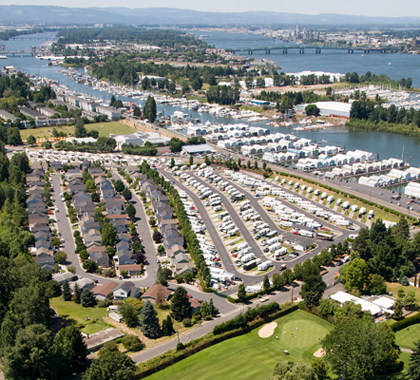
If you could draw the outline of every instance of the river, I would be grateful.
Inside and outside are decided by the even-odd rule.
[[[414,56],[406,54],[371,54],[365,59],[356,54],[351,55],[339,52],[335,54],[330,50],[328,53],[319,55],[309,53],[302,55],[291,53],[286,56],[271,55],[267,57],[271,60],[277,59],[285,71],[318,70],[334,72],[356,71],[362,74],[371,69],[372,73],[384,73],[397,80],[403,76],[410,76],[413,80],[413,84],[420,87],[420,56]],[[371,132],[352,128],[340,127],[314,131],[294,131],[289,127],[271,127],[261,122],[249,124],[266,128],[273,132],[292,133],[299,137],[309,138],[317,142],[327,140],[322,144],[338,145],[348,150],[354,150],[359,149],[378,153],[380,159],[391,158],[401,158],[404,150],[404,159],[408,158],[413,166],[420,166],[420,157],[419,152],[420,138],[379,132]],[[77,83],[59,72],[60,66],[47,66],[46,61],[41,61],[33,57],[19,57],[15,56],[1,61],[4,65],[12,65],[19,71],[35,74],[53,79],[68,86],[70,90],[79,92],[104,99],[110,99],[110,93],[93,90],[92,87]],[[265,43],[269,46],[273,45],[273,41],[264,37],[259,37],[256,43],[256,36],[218,32],[203,32],[197,31],[196,35],[208,33],[214,40],[208,42],[218,47],[237,47],[241,45],[251,47],[253,42],[256,46],[261,46]],[[172,115],[177,109],[186,112],[192,117],[200,120],[203,124],[208,120],[213,124],[218,123],[229,124],[241,122],[236,120],[220,118],[206,113],[200,113],[176,107],[158,105],[158,111],[164,111],[165,115]],[[44,41],[15,40],[1,42],[6,45],[6,50],[29,50],[32,45],[41,45]],[[33,37],[53,37],[55,33],[44,33]],[[141,104],[140,101],[120,96],[118,98],[124,101],[136,101]],[[393,65],[387,65],[390,60],[400,63]],[[239,40],[235,46],[235,38]],[[252,41],[242,41],[247,38]],[[267,58],[266,54],[260,58]]]

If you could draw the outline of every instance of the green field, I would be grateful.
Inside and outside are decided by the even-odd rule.
[[[313,354],[320,346],[318,339],[323,337],[334,328],[331,324],[311,314],[298,310],[275,321],[278,325],[273,335],[268,338],[259,338],[258,333],[260,328],[256,329],[245,335],[227,340],[200,352],[148,377],[151,380],[194,380],[245,379],[262,380],[271,375],[275,364],[279,361],[285,361],[289,360],[309,362],[314,358]],[[283,355],[283,350],[289,350],[289,356]]]
[[[115,135],[132,134],[135,130],[135,129],[127,125],[117,122],[103,122],[101,123],[86,124],[85,126],[88,132],[93,129],[99,131],[99,136],[108,137],[111,133]],[[32,135],[36,138],[47,138],[52,136],[52,130],[54,127],[42,127],[43,128],[29,129],[24,129],[20,131],[22,140],[26,140],[29,135]],[[61,126],[56,128],[58,132],[63,132],[67,134],[74,134],[74,126]]]
[[[71,323],[82,324],[86,326],[81,330],[88,334],[92,334],[105,329],[110,326],[102,320],[102,317],[109,315],[106,308],[85,308],[80,305],[72,301],[64,301],[61,297],[57,297],[50,300],[50,304],[58,315],[66,319]],[[89,321],[85,321],[85,317],[89,317]]]
[[[396,334],[396,344],[401,347],[410,349],[414,350],[415,348],[415,343],[417,343],[420,338],[420,324],[416,324],[399,331]]]

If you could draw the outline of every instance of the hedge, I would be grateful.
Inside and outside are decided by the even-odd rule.
[[[170,350],[163,354],[155,357],[143,363],[138,364],[139,372],[135,374],[135,379],[142,379],[168,367],[192,355],[216,344],[231,338],[246,334],[254,329],[274,320],[290,313],[298,309],[298,307],[295,303],[294,305],[285,309],[272,314],[264,318],[250,322],[246,327],[226,332],[216,336],[211,333],[185,344],[185,349],[177,352],[176,349]],[[140,367],[146,367],[143,369]]]
[[[391,329],[395,332],[399,331],[403,329],[412,325],[420,323],[420,313],[410,317],[406,318],[391,325]]]

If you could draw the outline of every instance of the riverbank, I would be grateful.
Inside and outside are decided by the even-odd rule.
[[[346,127],[369,131],[390,133],[408,136],[416,137],[420,137],[420,128],[419,128],[412,124],[408,125],[402,124],[392,124],[383,122],[377,123],[373,123],[368,121],[360,120],[349,120],[345,125]]]

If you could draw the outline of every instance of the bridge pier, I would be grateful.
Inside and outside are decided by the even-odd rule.
[[[249,52],[249,55],[252,55],[253,53],[251,49]]]
[[[369,54],[371,52],[368,50],[364,50],[365,55],[366,54]]]
[[[288,52],[288,50],[287,49],[283,49],[283,54],[287,54]]]
[[[351,49],[349,49],[348,52],[348,54],[353,54],[353,50]]]
[[[304,54],[304,49],[302,48],[300,49],[299,50],[299,54]]]
[[[321,54],[321,49],[319,48],[316,49],[316,54]]]
[[[266,50],[266,55],[267,55],[271,54],[270,50]]]

